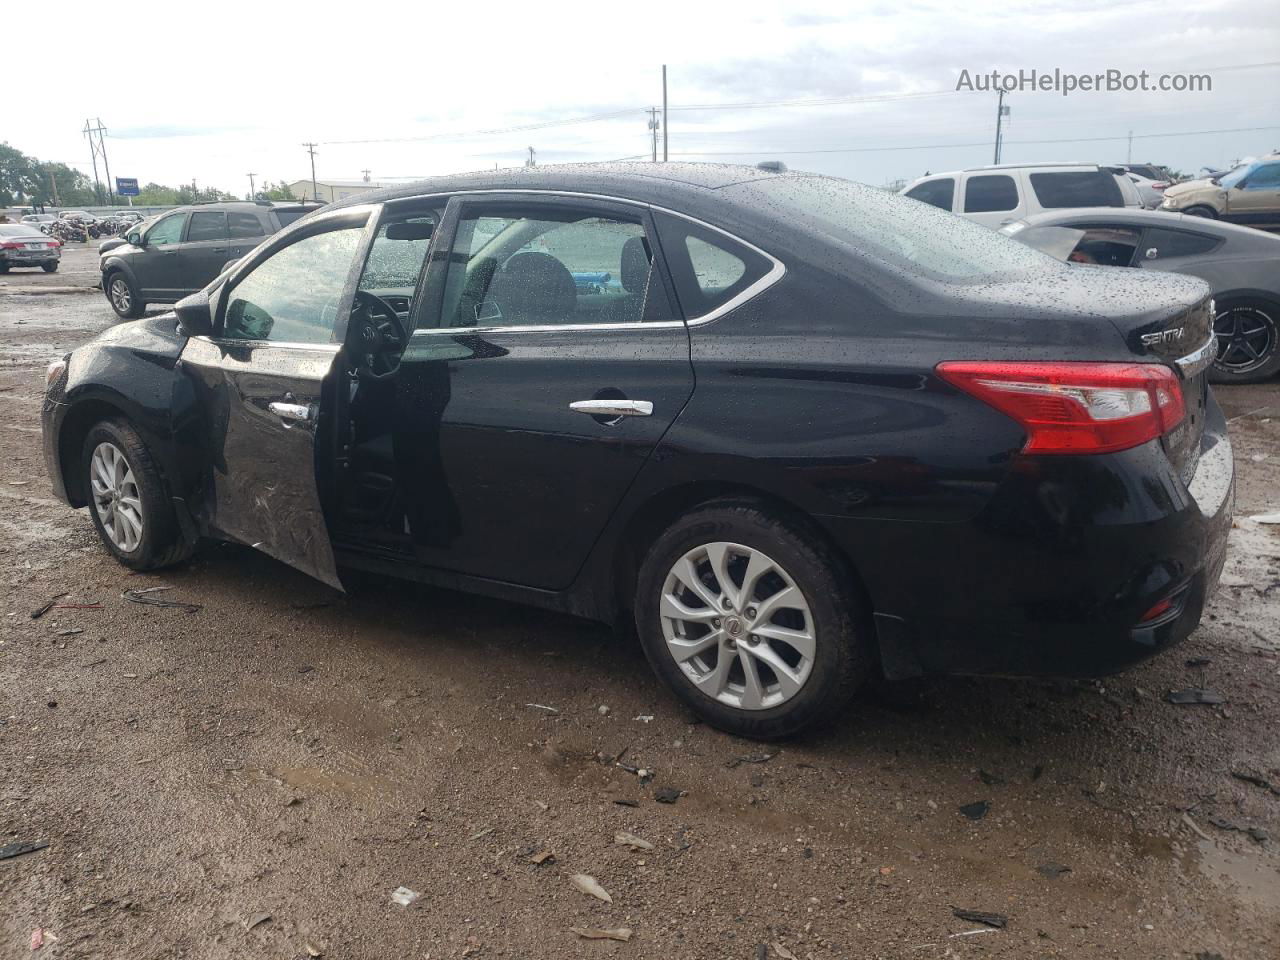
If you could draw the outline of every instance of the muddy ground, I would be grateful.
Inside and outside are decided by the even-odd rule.
[[[666,958],[1272,958],[1280,952],[1280,529],[1244,519],[1280,507],[1280,382],[1218,391],[1233,421],[1239,517],[1222,586],[1201,629],[1177,651],[1099,684],[943,679],[867,694],[835,728],[777,748],[736,739],[694,722],[654,680],[639,653],[590,623],[418,586],[353,576],[344,597],[246,548],[207,544],[187,566],[157,575],[131,575],[100,548],[87,516],[52,499],[38,448],[43,364],[114,321],[100,293],[24,295],[29,274],[12,273],[0,293],[0,843],[44,841],[42,850],[0,861],[0,957],[247,958],[661,957]],[[35,275],[35,284],[85,286],[95,281],[93,251],[72,247],[57,278]],[[202,608],[193,613],[126,603],[121,591],[157,586]],[[1221,706],[1172,706],[1163,695],[1188,686],[1213,688],[1227,699]],[[572,928],[631,928],[630,942],[582,940]],[[578,892],[568,877],[589,873],[612,895],[611,905]],[[1008,915],[1000,930],[953,916],[952,906]],[[617,754],[654,774],[650,783],[609,762]],[[613,841],[623,830],[654,846],[637,852]],[[408,908],[390,899],[401,884],[422,895]],[[654,800],[661,786],[685,791],[674,805]],[[958,809],[980,801],[990,806],[976,821]],[[64,593],[41,619],[31,613]]]

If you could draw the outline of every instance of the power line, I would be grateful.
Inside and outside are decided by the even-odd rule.
[[[681,151],[672,153],[684,156],[742,156],[760,154],[781,154],[785,155],[901,151],[907,150],[982,147],[990,147],[990,141],[962,142],[901,145],[869,147],[838,147],[795,150],[762,148],[736,151]],[[1280,126],[1272,126],[1167,132],[1144,134],[1133,134],[1133,139],[1140,139],[1277,130]],[[1128,133],[1113,136],[1016,140],[1003,140],[1002,145],[1023,145],[1096,142],[1127,140]]]

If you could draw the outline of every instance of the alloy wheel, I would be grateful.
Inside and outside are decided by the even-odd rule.
[[[111,543],[126,554],[136,550],[141,542],[144,530],[140,495],[133,471],[124,455],[114,444],[104,441],[95,448],[91,457],[90,474],[94,509]]]
[[[1276,346],[1276,325],[1274,319],[1257,306],[1242,304],[1227,308],[1217,314],[1214,324],[1217,347],[1216,365],[1222,370],[1235,374],[1242,374],[1250,372],[1264,364]]]
[[[118,312],[125,313],[130,310],[132,303],[132,296],[127,282],[121,277],[118,276],[112,280],[109,290],[111,302]]]
[[[779,706],[797,695],[811,675],[817,646],[813,617],[801,589],[783,567],[759,550],[736,543],[716,542],[693,547],[675,562],[665,580],[660,600],[660,616],[667,650],[685,676],[704,694],[726,705],[745,710],[763,710]]]

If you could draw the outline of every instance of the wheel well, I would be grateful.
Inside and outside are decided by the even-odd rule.
[[[79,469],[86,436],[94,425],[105,420],[124,416],[121,409],[107,402],[99,400],[86,400],[74,405],[65,418],[59,432],[58,461],[68,498],[73,506],[80,507],[88,504],[88,496],[84,486],[83,470]]]
[[[618,623],[629,622],[640,567],[649,550],[663,532],[685,514],[710,502],[729,499],[753,501],[763,508],[786,516],[825,544],[842,563],[867,612],[873,609],[864,583],[853,561],[834,539],[803,510],[784,499],[749,486],[711,482],[698,482],[670,489],[655,496],[632,515],[620,536],[615,557],[613,583],[614,600]]]

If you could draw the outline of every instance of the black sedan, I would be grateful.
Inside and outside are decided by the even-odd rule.
[[[1163,211],[1117,210],[1110,208],[1084,208],[1043,213],[1007,224],[999,231],[1065,262],[1183,273],[1205,280],[1214,292],[1217,356],[1209,377],[1216,382],[1252,383],[1263,381],[1280,372],[1280,236],[1248,227]]]
[[[182,561],[204,535],[249,544],[336,587],[345,567],[550,607],[634,629],[654,669],[686,703],[719,727],[755,737],[780,737],[837,713],[867,678],[937,672],[1092,675],[1118,670],[1182,639],[1196,626],[1221,569],[1233,500],[1233,465],[1223,417],[1205,380],[1213,356],[1209,288],[1196,278],[1071,268],[995,233],[915,201],[831,178],[737,167],[670,164],[547,168],[444,178],[335,204],[283,230],[170,314],[117,326],[49,367],[44,442],[56,494],[89,512],[105,545],[125,566],[148,570]]]

